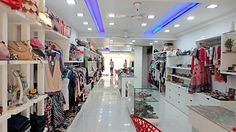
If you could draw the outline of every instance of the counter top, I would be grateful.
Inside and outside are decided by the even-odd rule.
[[[220,126],[228,131],[232,131],[233,128],[236,127],[236,112],[231,111],[225,108],[218,106],[188,106],[189,109],[195,112],[209,120]]]

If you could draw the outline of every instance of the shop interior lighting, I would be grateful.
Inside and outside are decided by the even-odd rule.
[[[147,25],[147,23],[142,23],[142,25],[141,23],[142,27],[146,27]]]
[[[107,15],[111,18],[114,18],[115,16],[115,14],[113,13],[111,13]]]
[[[218,5],[214,4],[210,4],[212,5],[208,5],[207,8],[209,9],[213,9],[218,7]]]
[[[190,16],[186,19],[188,20],[192,20],[196,18],[194,16]]]
[[[164,31],[167,33],[171,31],[168,29]]]
[[[155,17],[155,15],[148,15],[148,19],[154,19]]]
[[[103,24],[101,15],[99,7],[98,2],[97,0],[84,0],[88,9],[93,20],[95,24],[98,31],[98,32],[103,33],[105,32]]]
[[[75,5],[75,3],[76,5],[75,0],[66,0],[66,2],[70,5]]]
[[[152,34],[154,34],[162,30],[162,29],[170,24],[185,14],[189,12],[193,9],[199,6],[200,4],[201,3],[191,2],[180,2],[182,3],[178,3],[173,6],[161,19],[160,17],[160,20],[149,28],[145,33]]]
[[[88,25],[88,22],[83,22],[83,25]]]
[[[78,18],[79,17],[83,17],[84,16],[83,13],[77,13]]]
[[[181,26],[179,24],[175,24],[174,27],[177,28]]]

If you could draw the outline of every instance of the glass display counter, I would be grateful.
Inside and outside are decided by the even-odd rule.
[[[134,88],[134,113],[135,115],[143,118],[147,120],[155,125],[157,125],[158,121],[158,112],[160,108],[159,107],[159,96],[158,89],[148,88]]]

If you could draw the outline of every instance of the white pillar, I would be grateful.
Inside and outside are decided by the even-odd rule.
[[[143,72],[142,68],[143,64],[142,66],[143,58],[143,47],[136,46],[135,48],[135,52],[134,65],[134,74],[136,78],[134,82],[134,88],[142,88],[142,77],[143,73],[141,72]]]

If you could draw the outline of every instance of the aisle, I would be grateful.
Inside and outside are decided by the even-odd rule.
[[[124,101],[122,101],[119,94],[118,89],[114,88],[112,84],[113,82],[110,81],[110,77],[103,77],[103,80],[101,80],[99,85],[97,89],[96,86],[89,96],[88,99],[82,109],[79,113],[75,118],[73,122],[67,131],[70,132],[135,132],[135,129],[129,117],[128,109],[125,105]]]

